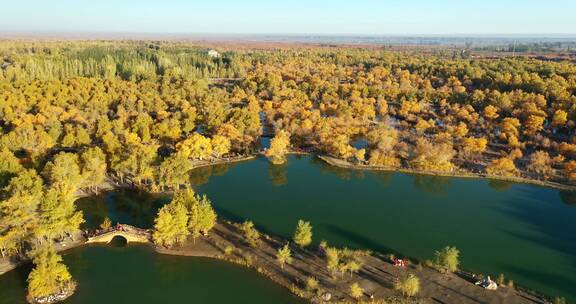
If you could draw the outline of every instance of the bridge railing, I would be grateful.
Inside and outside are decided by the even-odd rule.
[[[144,229],[130,225],[124,224],[118,224],[115,226],[111,227],[108,229],[98,229],[91,231],[85,231],[85,237],[90,238],[97,237],[111,233],[122,232],[133,234],[135,235],[149,237],[152,232],[148,229]]]

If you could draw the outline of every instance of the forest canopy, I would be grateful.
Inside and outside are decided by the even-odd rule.
[[[270,136],[273,144],[265,154],[275,163],[284,162],[286,153],[299,148],[366,166],[410,169],[431,172],[467,172],[492,176],[521,177],[565,184],[576,183],[576,65],[568,61],[553,62],[529,58],[481,58],[425,53],[415,51],[399,52],[380,49],[301,47],[263,50],[251,49],[223,49],[215,56],[206,48],[182,42],[148,41],[4,41],[0,46],[0,248],[2,255],[18,254],[28,244],[60,239],[76,233],[84,219],[75,209],[74,200],[79,191],[97,191],[106,180],[154,191],[177,190],[189,182],[188,173],[196,163],[260,152],[259,137]]]

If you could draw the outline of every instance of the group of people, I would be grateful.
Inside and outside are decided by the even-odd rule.
[[[406,263],[407,264],[405,260],[404,259],[400,259],[396,258],[393,260],[394,266],[401,267],[406,267]]]
[[[498,286],[497,287],[497,283],[491,280],[490,276],[487,276],[487,278],[485,278],[476,282],[475,285],[481,286],[482,287],[488,290],[496,290]]]

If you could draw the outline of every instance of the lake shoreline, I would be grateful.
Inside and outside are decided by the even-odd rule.
[[[430,175],[428,176],[448,177],[493,180],[498,181],[532,185],[550,188],[565,191],[576,191],[576,186],[571,185],[520,177],[508,177],[466,172],[453,172],[431,171],[420,170],[408,168],[401,168],[380,166],[357,164],[348,161],[325,155],[310,153],[309,154],[315,156],[329,165],[341,168],[355,170],[378,171],[411,174]]]
[[[433,299],[451,303],[455,300],[459,303],[476,303],[483,301],[506,303],[546,303],[546,298],[513,288],[502,286],[496,291],[489,291],[473,284],[478,278],[464,272],[442,274],[435,270],[415,262],[403,267],[394,266],[389,256],[362,251],[363,266],[358,272],[352,273],[331,272],[327,270],[324,254],[320,249],[291,246],[293,262],[282,266],[276,261],[275,251],[289,242],[284,239],[262,234],[259,243],[256,247],[251,247],[244,239],[236,223],[225,221],[219,221],[207,236],[198,237],[194,240],[190,236],[182,245],[169,248],[156,246],[148,235],[148,242],[138,244],[150,246],[156,253],[167,255],[209,258],[239,265],[256,271],[264,277],[289,290],[293,295],[311,303],[323,303],[325,295],[330,294],[331,303],[350,303],[357,301],[348,294],[350,284],[357,283],[365,290],[362,299],[369,301],[373,297],[374,302],[405,299],[392,287],[396,281],[411,272],[421,279],[421,292],[417,297],[404,303],[433,303]],[[87,238],[79,238],[72,244],[58,246],[58,251],[62,252],[77,247],[90,245]],[[305,282],[312,275],[318,282],[318,287],[313,290],[306,289]],[[11,268],[15,268],[27,261],[23,260]]]
[[[387,256],[362,252],[362,258],[364,265],[361,270],[355,273],[333,273],[327,270],[324,254],[318,249],[303,249],[296,246],[291,246],[293,262],[282,266],[275,259],[276,250],[286,244],[286,240],[262,234],[260,242],[256,248],[249,246],[234,223],[220,221],[207,237],[200,237],[195,240],[188,239],[183,245],[172,248],[165,248],[152,245],[158,253],[168,255],[211,258],[236,264],[253,269],[268,279],[286,288],[293,294],[311,303],[325,303],[324,297],[329,293],[332,303],[352,303],[357,300],[349,295],[349,285],[357,282],[365,291],[361,299],[375,303],[383,303],[387,301],[404,299],[401,294],[393,289],[394,282],[410,273],[419,277],[422,285],[420,294],[408,303],[431,303],[437,299],[446,303],[477,303],[482,301],[506,303],[545,303],[546,299],[527,292],[504,286],[495,291],[490,291],[474,285],[475,277],[465,272],[442,274],[435,270],[416,263],[409,263],[407,267],[396,267]],[[306,281],[310,273],[318,282],[318,288],[314,290],[306,289]]]
[[[424,174],[436,176],[458,177],[469,178],[488,178],[480,175],[476,176],[470,175],[444,174],[440,174],[433,172],[421,172],[417,170],[398,168],[388,168],[354,164],[349,162],[311,152],[301,151],[292,151],[288,154],[299,155],[308,155],[317,157],[328,164],[337,167],[355,170],[368,170],[397,172],[413,174]],[[213,258],[247,266],[242,260],[228,258],[221,253],[209,252],[204,252],[196,250],[178,250],[154,247],[158,253],[164,254]],[[213,161],[209,161],[205,160],[196,162],[193,169],[209,166],[233,163],[255,159],[260,156],[260,152],[248,155],[244,155],[240,157],[227,159],[221,159]],[[112,181],[103,186],[100,190],[109,190],[125,188],[134,189],[141,189],[135,185],[128,183],[119,184]],[[19,266],[20,265],[27,262],[27,259],[20,259],[16,264],[12,263],[3,263],[5,259],[0,259],[0,275]],[[573,190],[573,186],[568,189],[559,187],[546,183],[537,183],[538,181],[523,179],[513,180],[497,178],[498,179],[513,182],[519,182],[538,185],[553,188],[565,190]],[[58,251],[62,251],[84,245],[86,241],[78,237],[76,242],[59,244]],[[293,283],[288,283],[276,278],[269,278],[277,283],[291,290],[295,289]],[[93,195],[93,193],[86,192],[77,197]],[[347,293],[340,290],[340,293],[345,295]],[[171,192],[161,192],[165,194]],[[276,243],[283,242],[277,240]],[[254,268],[251,264],[249,267]],[[262,273],[266,276],[266,273]]]
[[[505,182],[538,186],[565,191],[576,191],[576,185],[572,185],[533,179],[522,177],[513,177],[497,176],[478,173],[464,172],[427,171],[401,167],[391,167],[352,163],[348,161],[311,151],[291,150],[286,154],[291,155],[311,156],[319,159],[328,165],[345,169],[367,171],[375,171],[433,176],[491,180]],[[158,191],[154,192],[127,181],[119,181],[117,177],[108,176],[106,181],[99,186],[96,191],[78,191],[77,198],[85,197],[97,194],[104,191],[108,191],[118,189],[135,189],[142,190],[147,192],[169,194],[174,191]],[[230,164],[252,160],[261,157],[265,157],[264,152],[253,153],[230,158],[220,158],[212,160],[199,160],[191,161],[193,170],[205,167]]]

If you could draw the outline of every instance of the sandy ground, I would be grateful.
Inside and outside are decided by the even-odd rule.
[[[235,226],[229,223],[220,223],[211,231],[209,236],[187,241],[183,246],[170,249],[156,248],[160,253],[177,255],[210,257],[228,260],[241,264],[246,264],[246,256],[250,257],[252,267],[264,275],[291,290],[297,292],[314,303],[323,302],[315,293],[304,291],[305,282],[308,277],[314,277],[319,281],[322,291],[331,293],[333,302],[342,302],[354,300],[347,294],[350,284],[357,282],[364,288],[366,301],[371,294],[376,299],[387,299],[401,296],[393,287],[394,283],[397,279],[410,273],[414,274],[420,279],[421,285],[420,295],[413,301],[423,303],[545,303],[545,301],[534,296],[508,287],[501,287],[495,291],[489,291],[477,286],[470,280],[456,274],[441,274],[435,270],[424,267],[420,268],[413,265],[403,268],[395,266],[383,257],[379,257],[374,255],[363,257],[364,265],[358,273],[342,275],[338,273],[330,273],[327,269],[325,260],[322,254],[314,248],[305,251],[292,245],[293,257],[293,262],[282,269],[276,260],[276,250],[284,245],[284,241],[264,235],[257,249],[248,246]],[[225,255],[225,247],[235,248],[232,254]]]

